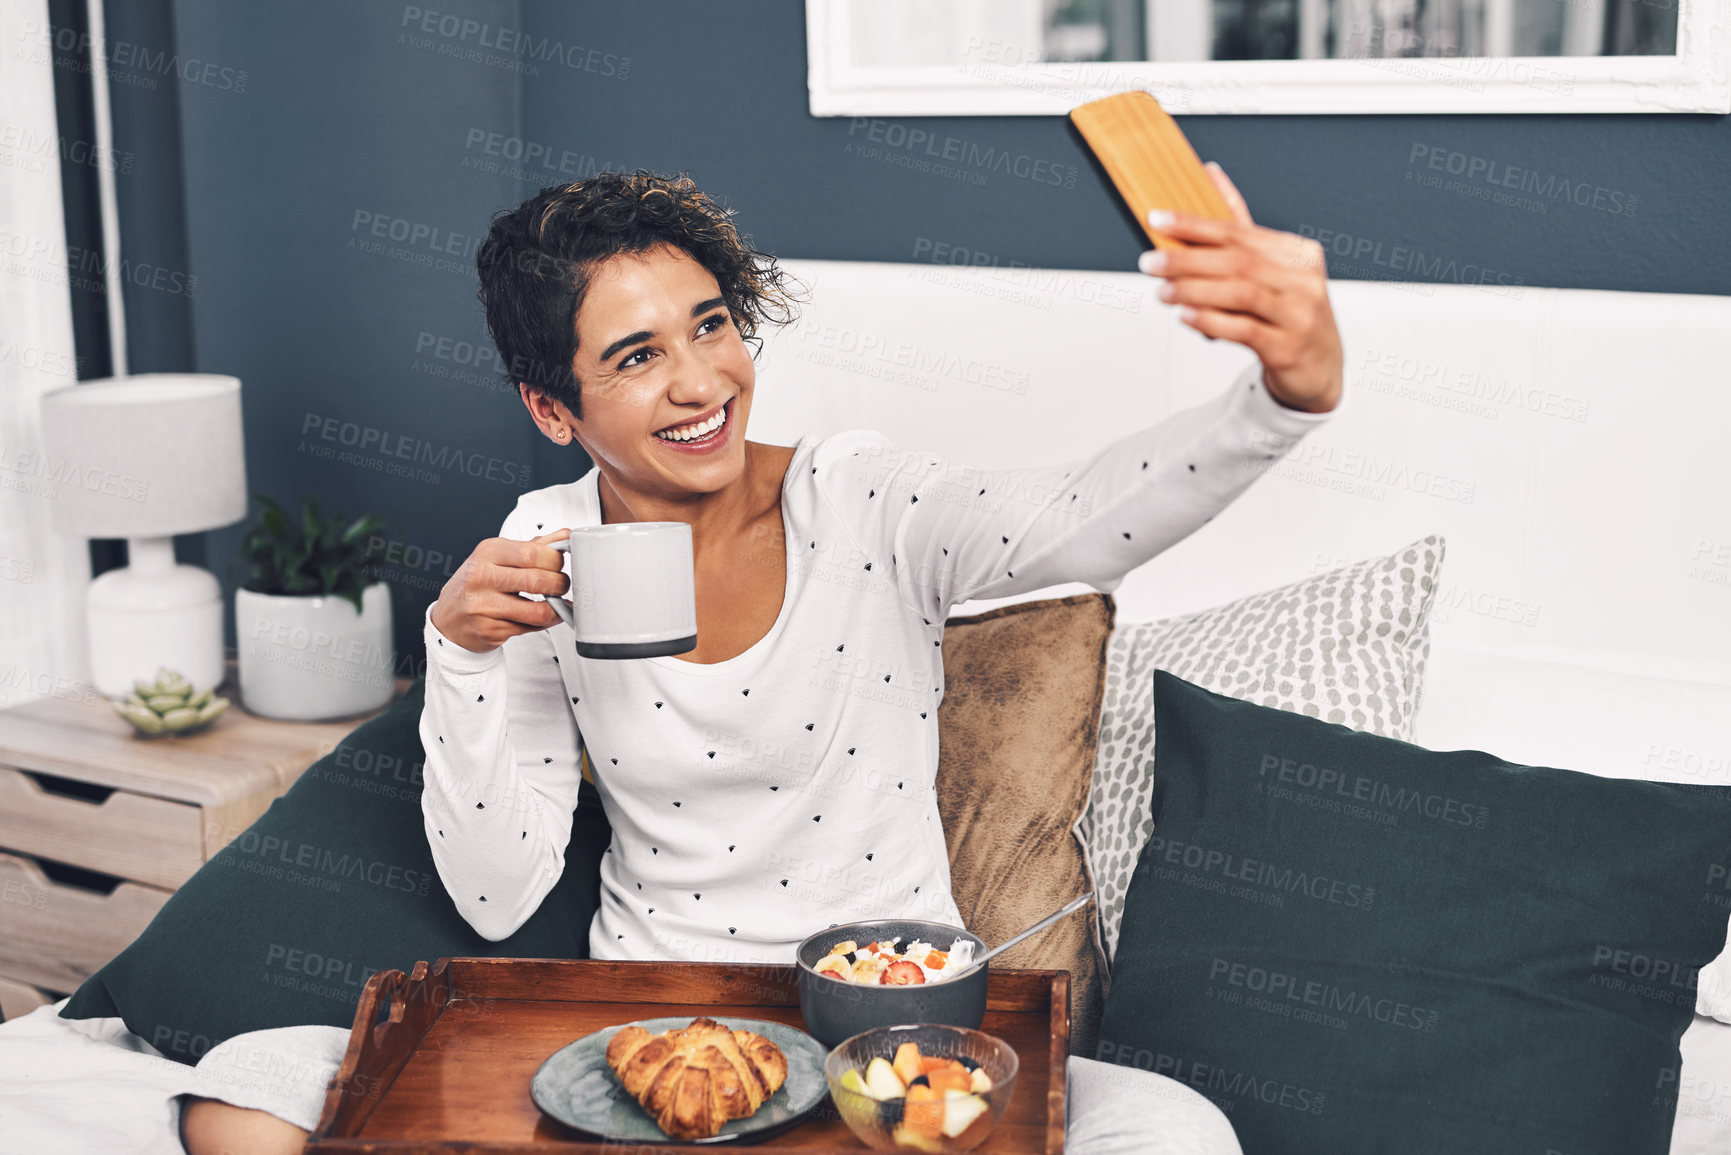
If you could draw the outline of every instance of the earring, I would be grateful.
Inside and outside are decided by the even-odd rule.
[[[562,428],[558,432],[558,439],[563,442],[569,437],[569,430]]]

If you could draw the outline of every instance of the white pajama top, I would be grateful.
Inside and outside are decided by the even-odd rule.
[[[936,801],[944,623],[951,606],[1077,581],[1109,593],[1134,569],[1209,521],[1310,430],[1333,416],[1290,410],[1272,399],[1254,362],[1224,393],[1067,463],[999,471],[969,470],[928,451],[898,449],[874,430],[801,437],[782,483],[786,586],[779,617],[757,644],[727,661],[699,665],[672,656],[617,661],[581,658],[567,625],[515,636],[490,653],[468,652],[424,621],[428,660],[420,733],[425,751],[423,813],[433,861],[459,912],[488,940],[507,938],[534,912],[561,876],[586,752],[613,834],[601,861],[601,896],[589,935],[592,957],[790,963],[801,939],[835,924],[873,918],[920,918],[960,926]],[[601,523],[597,468],[573,482],[522,494],[499,534],[514,540]]]

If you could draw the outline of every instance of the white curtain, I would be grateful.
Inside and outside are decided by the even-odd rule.
[[[0,136],[0,707],[50,695],[73,700],[96,696],[89,684],[82,610],[84,591],[90,579],[87,542],[56,532],[52,519],[55,462],[42,460],[38,401],[45,392],[77,382],[61,191],[61,143],[56,126],[47,0],[3,0],[0,15],[0,106],[5,107],[6,132]]]

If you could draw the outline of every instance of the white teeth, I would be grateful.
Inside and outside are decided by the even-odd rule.
[[[726,420],[726,407],[715,414],[709,421],[696,425],[684,427],[668,432],[654,434],[664,440],[687,441],[699,438],[720,427]]]

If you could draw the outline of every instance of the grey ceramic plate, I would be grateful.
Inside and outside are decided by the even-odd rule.
[[[539,1109],[568,1126],[611,1141],[669,1143],[722,1143],[748,1136],[760,1138],[793,1124],[823,1100],[828,1090],[824,1067],[827,1051],[806,1033],[778,1022],[710,1016],[729,1028],[756,1032],[777,1045],[788,1059],[788,1075],[784,1084],[750,1118],[730,1120],[714,1138],[681,1141],[669,1138],[631,1094],[627,1093],[607,1065],[604,1053],[614,1034],[628,1023],[599,1030],[579,1039],[551,1055],[535,1073],[530,1088]],[[636,1024],[652,1034],[688,1026],[693,1018],[688,1016],[639,1020]]]

